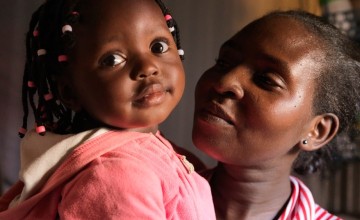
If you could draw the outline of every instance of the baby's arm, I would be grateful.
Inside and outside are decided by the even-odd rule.
[[[63,190],[63,198],[59,205],[59,214],[61,219],[123,219],[121,220],[132,219],[166,219],[166,213],[164,209],[162,189],[160,179],[151,171],[135,160],[125,159],[120,160],[101,157],[92,163],[78,174]]]

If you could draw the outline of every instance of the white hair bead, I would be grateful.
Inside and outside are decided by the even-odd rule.
[[[48,52],[44,49],[40,49],[37,51],[37,55],[40,56],[44,55]]]
[[[180,56],[184,56],[184,50],[180,49],[179,48],[178,53]]]
[[[170,32],[174,32],[175,31],[175,27],[169,27]]]
[[[72,32],[72,27],[71,26],[67,24],[68,25],[64,25],[62,28],[62,33],[68,32]]]

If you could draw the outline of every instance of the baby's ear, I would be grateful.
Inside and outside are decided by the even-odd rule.
[[[338,117],[334,114],[330,113],[326,113],[326,114],[319,115],[314,118],[311,122],[311,125],[306,137],[304,137],[299,144],[301,149],[305,151],[311,151],[316,150],[322,147],[328,143],[333,139],[337,132],[339,128],[339,121]]]
[[[76,112],[80,111],[81,110],[81,106],[74,91],[73,87],[71,83],[67,78],[68,77],[58,77],[57,80],[57,87],[60,101],[67,107],[71,109]]]

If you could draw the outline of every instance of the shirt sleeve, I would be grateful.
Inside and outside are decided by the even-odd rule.
[[[74,177],[64,188],[62,192],[62,199],[59,204],[58,212],[60,219],[120,219],[124,220],[143,219],[158,219],[156,220],[166,219],[166,212],[164,206],[162,184],[161,180],[154,172],[139,161],[123,158],[119,159],[115,158],[106,158],[102,157],[95,160]]]

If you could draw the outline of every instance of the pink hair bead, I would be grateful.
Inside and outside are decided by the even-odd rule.
[[[48,101],[52,99],[53,99],[53,95],[50,93],[46,94],[45,93],[44,98],[47,102]]]
[[[60,62],[64,62],[68,60],[68,57],[65,55],[59,55],[58,58],[59,63]]]
[[[27,87],[33,88],[37,87],[36,86],[34,82],[32,81],[28,81],[27,85],[29,86]]]
[[[167,21],[172,19],[171,15],[167,14],[166,16],[165,14],[165,20]]]
[[[44,135],[46,131],[46,130],[45,126],[37,126],[36,128],[36,132],[41,135]]]
[[[33,33],[34,38],[35,37],[39,36],[39,31],[38,30],[34,30]]]
[[[21,127],[18,132],[20,133],[18,134],[22,134],[25,135],[27,131],[27,129],[26,129],[22,127]]]

